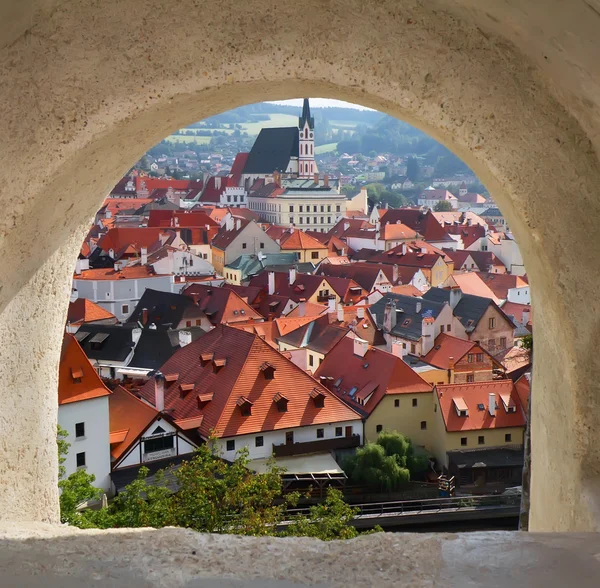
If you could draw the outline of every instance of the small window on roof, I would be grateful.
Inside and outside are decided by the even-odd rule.
[[[355,385],[354,387],[352,387],[348,393],[351,398],[353,398],[356,393],[358,389]]]
[[[402,326],[406,327],[407,326],[411,323],[411,319],[409,318],[408,318],[404,320]]]

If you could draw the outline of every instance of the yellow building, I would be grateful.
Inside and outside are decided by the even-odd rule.
[[[296,253],[299,262],[304,263],[311,263],[317,265],[328,256],[328,251],[327,247],[315,238],[304,233],[302,230],[292,229],[283,233],[279,241],[282,252],[291,252]]]
[[[448,452],[497,448],[512,448],[523,445],[526,422],[525,404],[528,391],[520,395],[514,383],[510,380],[496,380],[494,381],[435,386],[433,401],[434,416],[433,421],[433,446],[434,454],[439,464],[445,467],[450,467]]]

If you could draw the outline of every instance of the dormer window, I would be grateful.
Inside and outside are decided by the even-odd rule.
[[[179,389],[180,387],[180,396],[181,398],[185,398],[189,392],[190,392],[194,389],[195,385],[194,383],[190,383],[186,384],[180,384]]]
[[[212,393],[205,393],[198,395],[197,399],[198,409],[203,409],[213,398],[214,394]]]
[[[76,369],[72,368],[71,370],[71,374],[73,382],[73,383],[77,384],[82,382],[83,374],[83,370],[81,369]]]
[[[509,413],[515,413],[516,411],[516,405],[509,394],[501,394],[500,396],[506,412]]]
[[[241,396],[236,403],[240,410],[241,416],[246,417],[251,416],[253,403],[250,400],[243,396]]]
[[[177,373],[171,374],[165,374],[164,378],[166,383],[172,383],[178,380],[179,374]]]
[[[325,401],[325,396],[324,392],[316,388],[312,388],[314,389],[310,392],[310,397],[311,397],[316,408],[323,408]]]
[[[267,362],[265,362],[261,365],[260,369],[263,374],[265,380],[273,380],[276,369],[273,365]]]
[[[213,373],[217,374],[226,364],[226,360],[227,359],[224,358],[220,359],[213,359]]]
[[[203,367],[213,360],[214,354],[212,353],[204,353],[200,355],[200,363],[202,367]]]
[[[465,402],[463,398],[454,398],[453,401],[454,407],[458,417],[468,417],[468,407]]]
[[[97,333],[89,340],[92,350],[100,350],[103,346],[105,340],[109,337],[109,333]]]
[[[283,413],[287,412],[288,408],[288,398],[279,392],[273,397],[273,401],[276,405],[279,412]]]

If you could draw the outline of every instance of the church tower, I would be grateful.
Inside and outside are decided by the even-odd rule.
[[[309,102],[308,98],[304,98],[302,114],[299,118],[298,126],[299,130],[299,178],[312,178],[314,174],[319,172],[314,158],[314,118],[311,116]]]

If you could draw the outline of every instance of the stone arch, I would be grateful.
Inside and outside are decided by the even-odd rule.
[[[183,0],[167,7],[163,2],[105,0],[100,7],[82,0],[21,3],[11,0],[4,7],[7,25],[0,35],[0,91],[2,148],[0,241],[4,255],[0,264],[0,372],[5,401],[0,416],[0,517],[10,520],[57,520],[56,461],[54,439],[56,415],[56,369],[74,259],[89,219],[113,184],[148,147],[183,125],[246,103],[310,95],[344,99],[382,110],[423,129],[461,156],[485,182],[505,214],[521,246],[533,286],[536,311],[536,348],[531,528],[538,530],[597,530],[599,525],[600,413],[595,387],[600,375],[600,361],[594,351],[600,313],[596,300],[599,246],[593,237],[600,201],[592,197],[600,184],[600,171],[591,138],[600,140],[589,89],[575,103],[573,96],[586,80],[594,90],[589,64],[582,53],[581,79],[559,92],[554,84],[568,64],[567,57],[544,45],[545,34],[555,25],[536,10],[538,0],[501,7],[486,1],[487,12],[468,9],[468,0],[441,1],[424,6],[416,0],[347,0],[343,10],[318,0],[279,3],[275,14],[263,1]],[[538,24],[527,37],[504,24],[504,16]],[[562,23],[577,17],[585,34],[587,24],[579,3],[556,21]],[[299,21],[306,24],[302,37],[292,34]],[[545,65],[549,53],[557,64]],[[576,247],[564,247],[576,237]]]

